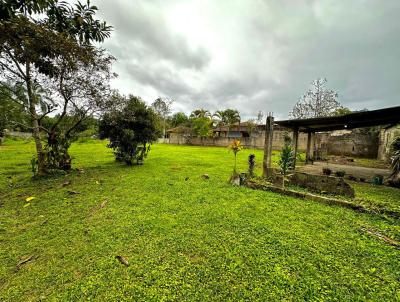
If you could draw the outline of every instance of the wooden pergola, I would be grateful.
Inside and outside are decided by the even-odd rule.
[[[368,127],[383,125],[394,125],[400,123],[400,106],[387,108],[377,110],[365,111],[338,116],[322,117],[316,118],[275,121],[272,116],[267,116],[266,126],[266,130],[264,150],[264,155],[263,172],[264,176],[268,176],[271,170],[271,158],[273,134],[273,126],[276,124],[286,128],[292,129],[293,135],[294,162],[294,166],[295,168],[296,161],[299,131],[300,132],[308,133],[306,160],[308,162],[313,159],[311,144],[315,137],[315,132],[320,132]]]

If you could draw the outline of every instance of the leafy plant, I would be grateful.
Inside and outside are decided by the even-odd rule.
[[[236,167],[237,161],[237,153],[241,151],[244,148],[240,141],[241,140],[234,139],[230,145],[227,147],[233,152],[234,156],[234,165],[233,174],[236,175],[237,175]]]
[[[337,171],[335,173],[336,178],[337,177],[344,177],[346,173],[345,171],[341,170]]]
[[[248,163],[249,167],[248,169],[249,175],[252,179],[255,175],[254,171],[255,165],[255,154],[250,154],[248,158]]]
[[[324,167],[322,170],[323,174],[329,176],[332,174],[332,170],[330,168]]]
[[[120,96],[121,100],[123,104],[121,108],[115,108],[105,114],[100,122],[99,131],[100,129],[100,138],[109,138],[110,142],[108,147],[113,149],[115,157],[117,161],[123,161],[128,165],[132,165],[135,160],[137,164],[141,164],[144,159],[150,150],[150,145],[155,142],[158,136],[157,129],[157,118],[155,112],[144,103],[139,97],[133,96],[126,98]]]
[[[291,140],[285,139],[285,143],[283,147],[281,152],[279,161],[278,163],[280,167],[280,171],[283,176],[282,179],[282,186],[284,189],[285,185],[285,178],[287,174],[287,173],[291,168],[293,166],[294,160],[294,153],[293,149],[291,145]]]

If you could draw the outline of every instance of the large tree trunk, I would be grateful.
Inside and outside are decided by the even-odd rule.
[[[36,148],[38,164],[38,169],[37,174],[42,176],[45,172],[45,166],[43,150],[40,135],[40,130],[37,113],[36,114],[35,101],[34,96],[32,90],[32,85],[30,71],[30,65],[28,61],[26,64],[26,82],[27,90],[29,105],[29,111],[31,116],[32,126],[32,135],[34,139]]]

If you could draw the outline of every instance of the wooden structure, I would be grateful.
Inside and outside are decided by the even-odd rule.
[[[298,134],[302,132],[308,133],[306,157],[307,162],[313,161],[313,145],[315,142],[315,133],[319,132],[368,127],[383,125],[394,125],[400,123],[400,106],[396,107],[386,108],[382,109],[352,113],[344,115],[304,119],[299,119],[275,121],[276,124],[293,130],[293,147],[295,155],[293,160],[295,161],[297,156]],[[268,175],[267,168],[271,168],[270,159],[272,148],[273,126],[269,125],[269,120],[273,122],[273,117],[268,117],[266,125],[266,135],[264,152],[269,154],[264,154],[264,176]],[[294,169],[296,163],[294,162]]]

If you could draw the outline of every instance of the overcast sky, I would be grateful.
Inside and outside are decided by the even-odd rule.
[[[400,105],[400,0],[350,1],[242,0],[198,0],[171,1],[91,0],[100,8],[99,16],[115,28],[111,36],[103,45],[118,59],[113,69],[120,75],[112,84],[123,93],[130,93],[141,96],[148,104],[159,96],[173,98],[173,111],[183,111],[187,113],[197,108],[204,108],[213,111],[226,108],[238,109],[245,118],[255,116],[259,110],[273,113],[278,118],[286,118],[298,97],[307,90],[311,81],[319,77],[328,78],[327,87],[337,91],[342,104],[354,110],[366,108],[371,109]]]

